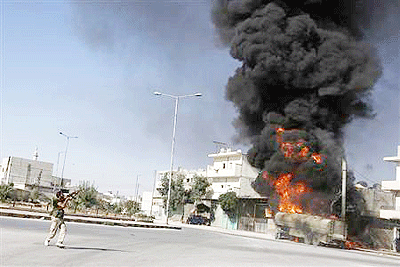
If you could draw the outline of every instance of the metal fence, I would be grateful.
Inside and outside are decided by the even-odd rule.
[[[240,230],[253,231],[253,232],[266,233],[270,230],[268,227],[268,220],[263,218],[242,217],[241,217],[239,221],[238,229]]]

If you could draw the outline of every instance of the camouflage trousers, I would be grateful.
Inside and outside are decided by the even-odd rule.
[[[66,225],[63,218],[57,218],[52,216],[51,220],[51,224],[49,232],[46,240],[50,241],[53,237],[54,238],[58,231],[59,230],[60,230],[58,239],[57,243],[58,243],[62,244],[64,241],[67,229],[66,230]]]

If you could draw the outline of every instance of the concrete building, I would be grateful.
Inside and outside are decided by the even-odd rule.
[[[188,170],[181,167],[180,167],[175,171],[173,171],[173,177],[177,177],[177,175],[181,175],[185,177],[183,181],[184,188],[187,189],[191,188],[195,176],[201,176],[206,177],[207,175],[206,170],[202,169],[194,170]],[[161,185],[161,180],[165,175],[169,175],[170,171],[166,171],[157,171],[156,174],[156,188],[159,188]]]
[[[207,177],[212,184],[212,188],[213,192],[212,199],[217,200],[220,195],[233,190],[239,198],[261,198],[259,194],[252,189],[251,182],[258,176],[258,170],[250,165],[245,155],[239,150],[234,151],[228,148],[221,148],[217,153],[209,154],[208,157],[213,159],[212,165],[208,165],[206,170],[202,169],[194,170],[187,170],[179,167],[174,173],[174,177],[180,174],[184,176],[184,185],[185,189],[189,189],[192,185],[195,175],[200,176]],[[157,189],[161,187],[161,179],[170,172],[169,170],[167,171],[156,171],[156,184],[152,199],[153,199],[152,215],[157,217],[162,216],[164,211],[163,207],[163,201],[161,196]],[[149,214],[151,205],[150,204],[151,200],[150,193],[146,193],[147,197],[143,199],[143,211]]]
[[[157,188],[161,188],[161,181],[164,176],[169,176],[170,170],[166,171],[157,171],[155,175],[155,185],[154,192],[143,192],[142,207],[142,211],[146,214],[155,216],[155,218],[160,219],[164,218],[165,214],[165,209],[163,208],[164,204],[161,194],[158,192]],[[178,177],[179,174],[185,177],[183,183],[185,190],[190,189],[193,182],[195,176],[201,176],[206,177],[206,170],[202,169],[194,170],[189,170],[179,167],[178,169],[173,171],[173,177]]]
[[[39,188],[45,191],[51,192],[55,188],[59,188],[61,185],[61,178],[53,176],[53,163],[39,161],[37,151],[35,151],[33,159],[27,159],[10,156],[2,160],[0,167],[0,184],[8,184],[13,183],[15,188],[25,190],[30,190],[34,188]],[[71,187],[71,179],[63,179],[64,187]]]
[[[213,192],[212,200],[217,200],[220,195],[230,191],[236,192],[237,196],[242,199],[263,199],[251,186],[251,182],[258,176],[258,170],[250,165],[245,154],[244,154],[239,150],[234,151],[228,148],[221,148],[217,153],[209,154],[208,157],[213,159],[213,163],[207,166],[206,170],[202,169],[194,170],[188,170],[181,168],[173,172],[175,177],[180,174],[186,178],[183,181],[185,189],[189,189],[192,185],[195,176],[202,176],[208,178],[208,179],[212,185],[211,187]],[[164,215],[163,200],[157,189],[161,187],[161,179],[170,172],[169,170],[167,171],[157,171],[155,179],[156,179],[154,192],[144,192],[143,196],[142,209],[147,215],[153,215],[157,218],[163,218]]]
[[[400,252],[400,146],[398,146],[397,156],[389,157],[384,157],[384,161],[396,163],[396,181],[382,181],[381,189],[392,193],[395,199],[394,203],[394,209],[380,209],[380,219],[387,219],[386,225],[388,225],[389,230],[386,230],[386,235],[387,237],[384,244],[391,244],[391,249],[395,251]],[[382,234],[383,230],[379,231],[380,236],[385,236]]]
[[[233,151],[228,148],[221,148],[219,152],[207,156],[213,159],[213,164],[207,166],[207,176],[212,184],[213,193],[212,199],[216,200],[220,195],[230,191],[236,192],[237,196],[240,198],[260,198],[259,194],[252,189],[251,183],[257,176],[259,171],[250,165],[245,154],[244,154],[239,150]]]
[[[117,193],[113,193],[112,191],[108,191],[105,193],[99,193],[99,197],[105,201],[106,201],[111,204],[117,204],[117,205],[126,200],[130,200],[131,199],[126,199],[125,196],[119,195],[119,194],[118,190]]]
[[[157,219],[161,219],[165,217],[165,210],[163,207],[163,200],[161,196],[158,191],[155,190],[154,192],[147,191],[143,192],[142,198],[141,209],[145,214],[149,216],[153,216]]]
[[[391,157],[384,157],[384,161],[397,163],[396,164],[396,180],[394,181],[382,181],[382,190],[385,191],[389,191],[394,193],[395,197],[395,209],[381,209],[380,212],[380,217],[382,218],[389,219],[393,219],[400,220],[400,146],[398,146],[398,149],[397,156]]]

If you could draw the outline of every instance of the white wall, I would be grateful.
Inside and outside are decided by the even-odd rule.
[[[251,188],[250,183],[258,176],[258,170],[250,165],[246,158],[246,155],[242,154],[241,150],[233,151],[226,149],[221,149],[218,153],[209,155],[207,156],[213,158],[213,164],[208,166],[207,167],[207,176],[212,183],[212,188],[214,192],[212,198],[217,200],[220,195],[230,191],[236,192],[238,196],[253,197],[258,197],[259,195]]]
[[[53,169],[53,164],[45,162],[34,160],[20,158],[14,157],[4,158],[1,169],[1,173],[2,183],[13,183],[16,188],[24,189],[26,184],[30,185],[34,185],[38,183],[38,179],[40,175],[40,185],[43,186],[50,187],[54,180],[52,175]]]
[[[150,211],[152,208],[151,209],[152,203],[152,192],[151,192],[145,191],[147,192],[143,192],[142,197],[142,199],[141,210],[147,214],[148,215],[150,215]]]

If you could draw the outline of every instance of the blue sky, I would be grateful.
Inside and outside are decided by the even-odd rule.
[[[246,145],[233,143],[235,132],[232,122],[236,115],[235,107],[225,100],[225,86],[229,77],[240,64],[232,59],[228,49],[219,45],[210,18],[210,1],[120,1],[120,5],[111,0],[94,6],[95,1],[3,1],[1,3],[1,140],[0,158],[11,156],[30,158],[37,145],[40,160],[54,163],[55,173],[58,153],[65,150],[66,140],[59,132],[79,138],[70,140],[64,175],[76,184],[84,180],[92,181],[102,192],[110,190],[129,196],[134,194],[136,178],[139,174],[140,192],[152,190],[154,170],[169,170],[174,103],[170,98],[153,96],[154,91],[177,95],[201,92],[203,97],[182,99],[179,106],[174,165],[190,169],[206,168],[211,162],[207,155],[215,151],[214,140],[229,143],[236,149],[248,150]],[[376,86],[373,96],[377,117],[371,121],[354,121],[346,131],[346,149],[350,165],[356,172],[358,180],[365,180],[370,184],[384,180],[394,180],[394,164],[383,162],[382,157],[396,155],[399,141],[399,118],[398,31],[389,39],[372,36],[369,41],[377,47],[384,65],[384,74]],[[61,175],[62,154],[59,169]]]

